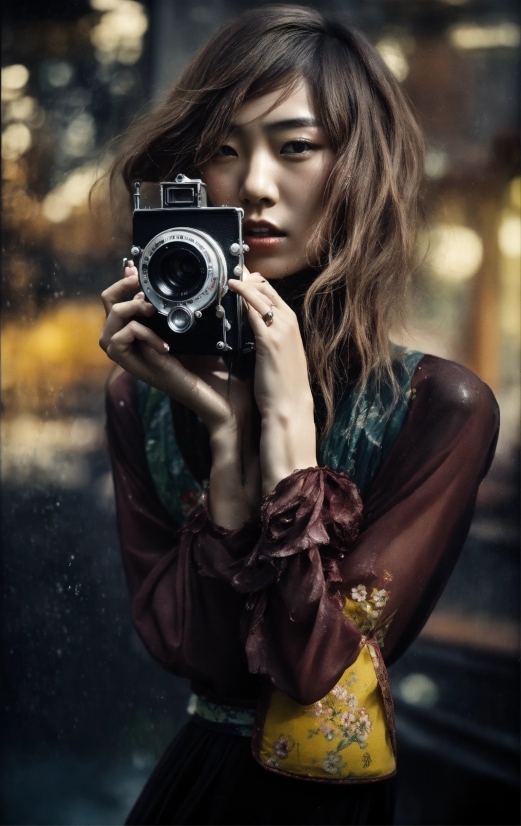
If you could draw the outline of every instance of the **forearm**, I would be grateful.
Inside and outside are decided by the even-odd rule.
[[[209,482],[209,511],[214,522],[222,527],[229,529],[235,529],[240,527],[253,516],[252,511],[252,503],[247,493],[241,457],[240,434],[236,427],[229,425],[211,435],[210,442],[212,454],[212,464]]]
[[[302,400],[301,404],[286,412],[274,411],[263,417],[261,431],[262,495],[268,495],[278,483],[296,470],[317,466],[316,443],[316,431],[313,414],[313,402],[311,398]]]

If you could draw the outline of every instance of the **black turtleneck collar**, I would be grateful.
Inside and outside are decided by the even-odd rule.
[[[305,295],[309,287],[321,273],[321,269],[317,267],[309,267],[296,273],[290,275],[283,278],[270,280],[271,285],[285,302],[292,308],[297,315],[300,322],[302,308]]]

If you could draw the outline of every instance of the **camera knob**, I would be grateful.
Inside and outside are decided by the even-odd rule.
[[[241,265],[237,265],[234,269],[233,271],[234,277],[235,275],[238,279],[239,278],[242,276],[243,270]]]
[[[216,308],[215,313],[217,318],[223,318],[225,314],[225,310],[220,304],[216,306]]]
[[[249,252],[250,247],[246,244],[242,242],[242,247],[237,243],[233,243],[230,247],[230,253],[235,256],[239,256],[242,250],[242,253]]]
[[[131,254],[135,257],[140,255],[142,251],[140,247],[135,245],[131,247]]]

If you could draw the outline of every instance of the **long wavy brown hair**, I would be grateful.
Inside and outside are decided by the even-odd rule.
[[[135,180],[156,182],[170,179],[179,172],[193,176],[226,140],[233,118],[245,101],[279,88],[284,96],[304,79],[309,85],[316,112],[329,137],[335,152],[335,162],[325,188],[322,214],[308,245],[309,261],[320,261],[321,271],[306,293],[303,308],[303,329],[311,383],[323,398],[325,411],[324,432],[329,430],[350,363],[358,362],[361,386],[365,386],[370,374],[393,381],[390,327],[403,304],[410,273],[418,211],[418,194],[423,172],[423,139],[403,91],[379,55],[364,36],[338,18],[324,15],[310,8],[291,6],[267,6],[247,11],[221,28],[193,58],[160,106],[146,115],[132,128],[109,173],[112,188],[123,180],[130,194]]]

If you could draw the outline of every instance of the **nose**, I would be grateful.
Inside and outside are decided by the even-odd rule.
[[[242,179],[239,193],[241,201],[254,205],[262,205],[266,207],[273,206],[278,201],[278,189],[275,178],[275,171],[268,153],[262,152],[255,152],[249,158],[246,165]]]

